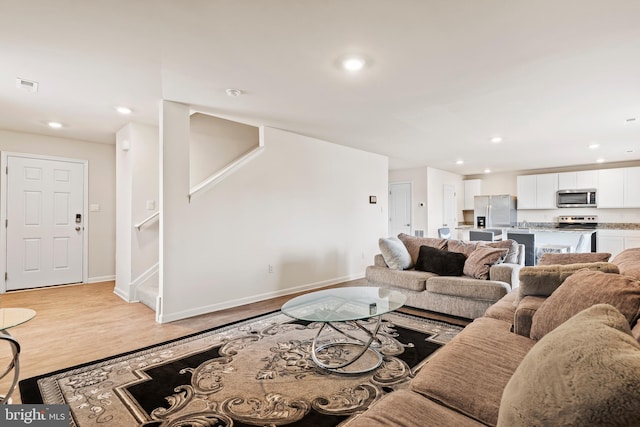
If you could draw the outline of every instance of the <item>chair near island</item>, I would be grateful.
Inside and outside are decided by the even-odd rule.
[[[515,240],[517,242],[525,246],[525,266],[534,266],[536,263],[536,257],[535,234],[533,233],[507,232],[507,239]]]
[[[450,228],[446,227],[443,227],[438,229],[438,237],[442,239],[450,239],[451,237],[451,232]]]

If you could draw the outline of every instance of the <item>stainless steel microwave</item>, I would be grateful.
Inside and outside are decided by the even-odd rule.
[[[557,208],[569,208],[592,207],[597,207],[597,202],[596,189],[579,189],[573,190],[561,190],[557,191]]]

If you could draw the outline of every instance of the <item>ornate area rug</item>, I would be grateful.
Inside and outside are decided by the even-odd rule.
[[[148,426],[337,426],[367,409],[372,403],[393,390],[407,387],[410,380],[431,354],[454,337],[462,327],[394,312],[383,316],[383,322],[378,334],[382,344],[377,348],[384,356],[382,366],[366,374],[348,375],[326,371],[316,366],[310,355],[312,341],[320,325],[293,319],[279,312],[269,314],[200,333],[148,348],[57,372],[21,381],[20,389],[23,403],[70,404],[73,425]],[[323,342],[342,342],[345,336],[333,331],[320,336]],[[322,356],[328,358],[348,358],[349,346],[338,346],[339,351]],[[365,322],[365,327],[374,328],[375,320]]]

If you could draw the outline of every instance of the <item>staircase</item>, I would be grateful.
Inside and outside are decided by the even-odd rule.
[[[156,311],[156,304],[157,298],[159,294],[159,283],[151,281],[147,281],[139,286],[137,289],[137,295],[139,302],[149,307],[154,311]]]

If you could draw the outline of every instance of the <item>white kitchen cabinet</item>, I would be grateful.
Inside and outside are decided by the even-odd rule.
[[[474,179],[470,180],[464,180],[464,210],[474,210],[474,197],[482,194],[482,179]]]
[[[626,208],[640,208],[640,167],[630,167],[628,168],[624,168],[623,191],[623,206]]]
[[[552,173],[550,174],[544,174],[536,175],[536,209],[556,209],[556,193],[558,189],[558,173]]]
[[[598,208],[620,208],[624,207],[624,179],[625,177],[624,168],[619,168],[617,169],[608,169],[598,170],[598,183],[597,202]]]
[[[566,172],[558,173],[558,190],[588,189],[597,188],[598,184],[598,170],[591,170],[589,171]]]
[[[536,175],[529,175],[525,176],[517,176],[517,209],[536,209]]]
[[[563,172],[558,174],[558,187],[560,190],[575,189],[577,188],[577,177],[576,172]]]
[[[558,173],[552,173],[550,174],[543,174],[523,176],[517,176],[517,194],[518,200],[517,209],[556,209],[556,193],[558,189]]]
[[[626,249],[637,247],[640,247],[640,230],[597,230],[597,251],[602,252],[611,253],[612,255],[611,260],[619,253]]]
[[[591,170],[589,171],[580,171],[576,172],[576,189],[598,189],[598,170]]]

